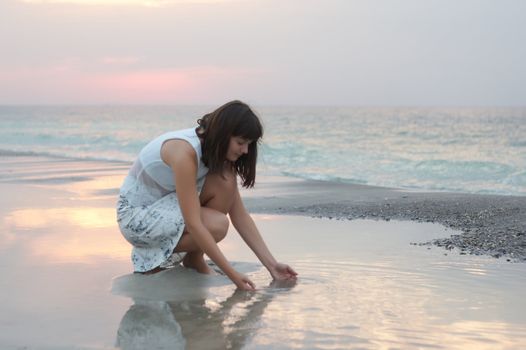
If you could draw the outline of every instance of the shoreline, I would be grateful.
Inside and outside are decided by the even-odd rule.
[[[448,250],[459,249],[461,254],[488,255],[498,258],[504,257],[509,261],[526,262],[526,197],[514,196],[472,194],[437,192],[418,192],[362,185],[339,184],[305,180],[301,187],[307,188],[309,192],[301,194],[299,188],[296,193],[289,192],[288,197],[245,199],[246,206],[254,212],[273,214],[289,214],[343,220],[363,219],[386,220],[407,220],[411,221],[437,223],[451,229],[461,231],[461,234],[453,235],[449,238],[436,239],[426,242],[414,242],[418,245],[435,245]],[[276,184],[276,190],[281,186]]]
[[[409,190],[309,180],[285,177],[260,176],[254,189],[241,191],[247,209],[252,213],[269,214],[298,215],[343,220],[364,219],[387,220],[403,220],[436,223],[463,233],[448,238],[436,239],[429,242],[414,242],[419,245],[435,245],[448,250],[458,248],[461,254],[489,255],[497,258],[504,257],[509,261],[526,262],[526,196],[515,196],[437,192],[417,192]],[[0,183],[32,185],[51,187],[58,186],[71,189],[76,184],[82,183],[83,191],[106,200],[116,198],[120,184],[128,170],[129,164],[112,162],[72,160],[39,156],[1,154],[0,159]]]

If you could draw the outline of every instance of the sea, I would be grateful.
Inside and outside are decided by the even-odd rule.
[[[258,160],[258,174],[283,176],[345,183],[392,187],[421,191],[443,191],[463,193],[526,195],[526,107],[503,108],[481,108],[351,107],[327,106],[252,106],[263,122],[265,129]],[[215,106],[0,106],[0,155],[40,155],[78,159],[132,162],[142,147],[153,138],[167,131],[196,126],[196,119],[213,110]]]

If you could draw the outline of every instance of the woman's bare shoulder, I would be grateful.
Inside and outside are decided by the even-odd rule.
[[[182,162],[185,163],[189,162],[197,164],[196,156],[196,152],[190,143],[184,140],[180,139],[173,139],[165,141],[161,147],[161,158],[168,166],[173,166]]]

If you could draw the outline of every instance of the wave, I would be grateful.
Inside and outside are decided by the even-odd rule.
[[[441,183],[433,181],[420,181],[412,179],[392,179],[391,181],[373,180],[375,179],[366,180],[330,175],[317,174],[297,173],[286,171],[280,171],[280,175],[308,180],[357,185],[365,185],[375,187],[393,188],[403,190],[423,192],[444,192],[474,194],[495,195],[518,196],[526,196],[526,174],[515,175],[512,178],[508,177],[501,181],[500,186],[492,188],[487,187],[483,184],[476,187],[469,188],[466,183],[462,182]]]
[[[339,176],[323,174],[315,174],[295,173],[288,171],[280,171],[279,173],[284,176],[291,177],[299,178],[307,180],[324,181],[338,183],[358,184],[363,185],[369,184],[365,180],[353,178],[347,178]]]
[[[382,176],[375,176],[371,174],[366,178],[357,178],[334,173],[308,172],[305,168],[286,169],[278,164],[268,167],[258,167],[258,172],[263,175],[277,175],[308,180],[359,185],[378,186],[390,188],[397,188],[405,190],[487,194],[521,196],[525,196],[526,173],[522,171],[513,172],[508,165],[489,162],[460,162],[441,160],[420,161],[414,166],[412,179],[404,170],[396,174],[396,169],[392,169]],[[65,152],[13,150],[0,148],[0,156],[19,157],[46,157],[60,160],[77,161],[89,161],[117,163],[131,165],[131,161],[116,157],[86,155],[80,156]],[[488,186],[487,180],[488,176],[492,177],[493,186]],[[489,175],[495,171],[501,173],[502,176]],[[483,177],[476,175],[481,173],[487,172]],[[470,168],[468,175],[466,175],[466,168]]]
[[[0,149],[0,156],[4,156],[15,157],[19,156],[24,157],[24,156],[43,157],[66,160],[81,161],[94,161],[107,162],[127,164],[131,164],[133,162],[109,157],[76,156],[73,156],[66,154],[58,152],[50,152],[44,151],[40,152],[30,151],[25,151],[5,149]]]
[[[414,168],[418,173],[419,177],[427,177],[447,179],[452,178],[470,180],[487,180],[491,178],[496,180],[500,179],[507,174],[513,173],[515,167],[506,164],[488,161],[463,161],[453,160],[437,159],[435,160],[426,160],[417,162]]]

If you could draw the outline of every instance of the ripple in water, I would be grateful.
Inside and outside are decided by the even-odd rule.
[[[439,225],[407,222],[343,221],[281,216],[255,216],[273,252],[291,264],[301,274],[296,282],[275,283],[271,281],[266,270],[252,263],[238,263],[260,288],[256,293],[236,292],[225,276],[186,275],[187,280],[170,278],[173,288],[186,289],[193,283],[202,287],[192,287],[197,298],[151,301],[135,295],[134,304],[123,319],[119,332],[120,344],[131,343],[125,337],[149,334],[179,336],[178,343],[171,339],[170,344],[185,344],[186,348],[311,349],[443,348],[514,349],[526,343],[526,316],[521,311],[526,305],[522,296],[526,290],[525,265],[506,263],[492,258],[465,256],[435,248],[429,249],[408,244],[452,234]],[[227,254],[239,260],[251,260],[239,237],[232,231],[223,245]],[[149,322],[155,331],[147,332],[129,331],[140,321],[142,326]],[[149,288],[164,288],[165,284],[155,281]],[[163,333],[158,327],[172,329]]]

